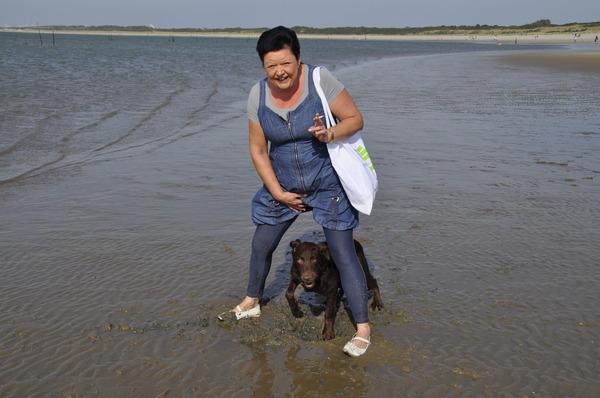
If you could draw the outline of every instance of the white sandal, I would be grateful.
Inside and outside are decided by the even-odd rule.
[[[237,320],[243,319],[246,318],[252,318],[259,317],[261,314],[260,304],[251,309],[244,311],[242,309],[239,305],[235,307],[237,311],[234,311]]]
[[[234,309],[237,311],[228,311],[221,313],[218,317],[219,320],[223,321],[227,318],[232,314],[236,314],[235,315],[236,320],[247,318],[252,318],[259,317],[261,314],[260,304],[249,310],[243,311],[239,305]]]
[[[356,333],[351,340],[344,346],[343,351],[348,355],[353,357],[357,357],[363,355],[371,344],[370,340],[369,340],[356,336]],[[353,340],[358,340],[367,343],[367,346],[364,348],[360,348],[353,343]]]

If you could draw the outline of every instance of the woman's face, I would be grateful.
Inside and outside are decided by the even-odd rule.
[[[295,87],[295,83],[298,81],[300,73],[300,60],[295,57],[291,50],[287,47],[277,51],[268,52],[264,57],[263,62],[267,77],[272,87],[275,87],[281,90],[287,91]]]

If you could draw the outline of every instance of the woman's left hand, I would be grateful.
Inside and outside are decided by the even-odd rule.
[[[312,126],[307,130],[312,134],[320,141],[325,143],[329,143],[329,133],[322,120],[323,116],[320,116],[318,112],[314,119],[316,124]]]

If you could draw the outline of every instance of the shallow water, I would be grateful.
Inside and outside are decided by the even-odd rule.
[[[344,307],[338,311],[336,340],[321,342],[322,315],[318,307],[298,321],[290,316],[284,296],[290,262],[287,242],[293,239],[319,240],[323,236],[308,214],[297,221],[276,253],[261,318],[244,322],[217,322],[216,315],[236,304],[244,293],[250,236],[249,201],[260,183],[248,157],[244,98],[254,78],[250,72],[234,83],[223,75],[215,86],[165,68],[165,82],[148,81],[124,68],[145,89],[111,94],[109,104],[100,97],[119,88],[97,89],[99,99],[71,101],[41,113],[31,130],[32,113],[24,109],[24,121],[5,110],[2,123],[3,141],[1,199],[0,395],[4,397],[293,396],[392,396],[589,397],[600,393],[598,376],[600,313],[598,306],[599,214],[600,74],[515,65],[496,52],[423,55],[406,54],[394,59],[372,55],[355,65],[350,61],[332,68],[354,96],[366,119],[365,136],[381,182],[373,215],[363,218],[355,237],[362,242],[380,286],[386,309],[373,315],[373,345],[364,357],[350,360],[340,350],[353,331]],[[20,129],[27,138],[19,141],[6,132]],[[304,305],[314,304],[317,298],[303,294]],[[67,105],[76,119],[60,113]],[[143,64],[139,55],[131,61],[136,68]],[[49,133],[62,130],[59,140]]]

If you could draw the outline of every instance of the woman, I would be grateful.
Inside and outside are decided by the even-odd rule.
[[[332,112],[340,122],[332,129],[327,129],[319,116],[324,114],[322,104],[315,90],[311,73],[313,67],[300,62],[300,46],[295,32],[281,26],[262,33],[256,47],[266,73],[266,78],[254,86],[250,93],[248,103],[250,153],[255,167],[264,184],[252,200],[252,218],[257,226],[253,240],[248,288],[245,299],[233,310],[237,319],[260,316],[259,302],[271,264],[272,254],[286,231],[301,212],[312,211],[316,222],[322,226],[332,256],[339,269],[343,288],[357,328],[355,336],[345,345],[344,350],[348,355],[357,356],[364,354],[370,344],[370,328],[368,314],[366,280],[354,250],[353,231],[358,225],[358,213],[351,205],[331,164],[326,144],[334,141],[346,139],[363,128],[362,116],[348,92],[326,69],[321,68],[321,83]]]

